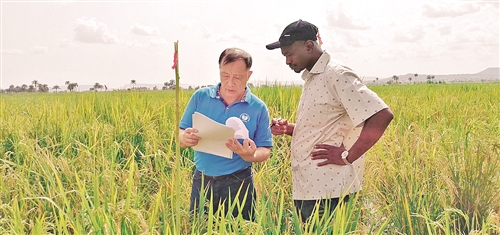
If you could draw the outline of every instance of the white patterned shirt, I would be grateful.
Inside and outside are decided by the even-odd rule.
[[[312,160],[310,155],[315,144],[328,144],[334,146],[340,146],[343,142],[348,151],[359,137],[364,121],[379,111],[388,107],[379,96],[366,87],[351,69],[331,61],[329,54],[325,51],[318,60],[310,71],[306,69],[302,74],[302,79],[306,81],[303,87],[296,118],[296,123],[293,134],[291,148],[292,157],[293,200],[313,200],[339,197],[348,193],[352,193],[361,189],[364,166],[364,155],[351,164],[343,166],[331,164],[319,167],[315,164],[324,160]]]

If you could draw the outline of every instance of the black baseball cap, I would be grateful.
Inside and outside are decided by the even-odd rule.
[[[318,28],[314,25],[306,21],[298,20],[288,25],[282,32],[278,41],[270,44],[266,45],[266,48],[270,50],[290,45],[296,41],[305,41],[310,40],[317,41]]]

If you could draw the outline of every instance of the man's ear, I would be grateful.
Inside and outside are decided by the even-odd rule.
[[[314,42],[311,40],[307,40],[306,42],[306,46],[305,44],[307,51],[311,52],[314,48]]]
[[[248,73],[247,81],[253,73],[253,71],[248,71],[247,75]]]

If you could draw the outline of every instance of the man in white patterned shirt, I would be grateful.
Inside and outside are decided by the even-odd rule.
[[[349,68],[335,62],[326,51],[323,51],[317,41],[319,37],[318,28],[309,22],[299,20],[288,25],[283,31],[278,41],[267,45],[266,48],[270,50],[280,48],[282,53],[286,58],[286,64],[297,73],[303,72],[302,77],[304,83],[296,117],[296,123],[290,123],[283,119],[273,119],[271,130],[273,135],[279,135],[286,134],[292,136],[291,150],[292,158],[293,197],[295,206],[304,223],[308,220],[316,205],[321,212],[327,210],[332,212],[341,200],[347,201],[349,196],[361,189],[364,166],[364,154],[378,141],[393,118],[392,112],[380,97],[364,85],[356,74]]]

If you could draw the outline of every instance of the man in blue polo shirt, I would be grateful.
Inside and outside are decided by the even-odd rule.
[[[214,86],[198,89],[191,98],[186,108],[180,123],[180,147],[184,148],[196,146],[201,138],[195,134],[199,131],[193,128],[192,117],[193,113],[198,112],[220,123],[225,124],[228,118],[237,117],[248,131],[248,138],[242,139],[233,138],[226,143],[226,147],[233,152],[232,159],[194,150],[194,158],[196,169],[193,175],[192,191],[190,201],[190,209],[193,213],[199,208],[200,192],[207,190],[205,196],[207,200],[214,199],[210,202],[215,213],[222,204],[226,210],[230,207],[229,202],[234,202],[236,194],[240,203],[244,205],[241,211],[236,207],[231,213],[236,217],[240,212],[244,219],[253,220],[254,201],[256,197],[251,166],[253,162],[261,162],[269,159],[272,142],[272,135],[269,128],[270,120],[267,107],[263,101],[251,93],[247,83],[251,75],[252,58],[250,54],[238,48],[228,48],[222,52],[219,58],[220,83]]]

